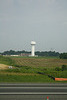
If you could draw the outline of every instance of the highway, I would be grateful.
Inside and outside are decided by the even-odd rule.
[[[49,100],[67,100],[67,84],[0,84],[0,100],[48,100],[45,98],[49,97]]]

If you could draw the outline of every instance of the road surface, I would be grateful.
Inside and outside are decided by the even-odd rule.
[[[0,100],[47,100],[47,97],[49,97],[49,100],[67,100],[67,84],[0,84]]]

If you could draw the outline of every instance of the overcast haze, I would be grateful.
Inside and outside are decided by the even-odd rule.
[[[36,41],[36,51],[49,51],[51,50],[59,52],[67,52],[67,0],[0,0],[0,52],[2,52],[8,50],[25,50],[29,51],[31,50],[31,46],[30,43],[32,40]]]

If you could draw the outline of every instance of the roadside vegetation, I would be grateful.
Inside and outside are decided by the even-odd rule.
[[[14,65],[14,61],[10,58],[5,56],[0,55],[0,64],[13,65]]]
[[[0,69],[0,82],[37,82],[41,83],[43,82],[47,82],[52,83],[50,82],[55,82],[55,80],[54,80],[50,77],[49,76],[61,78],[67,78],[67,59],[62,59],[54,57],[8,57],[0,56],[0,64],[5,64],[10,66],[14,66],[13,68],[9,69],[10,68],[4,69]]]

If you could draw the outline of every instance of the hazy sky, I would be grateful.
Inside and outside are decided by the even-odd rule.
[[[6,50],[25,50],[29,51],[31,50],[31,46],[30,43],[32,40],[36,41],[36,51],[49,51],[51,50],[61,52],[67,52],[67,0],[0,0],[0,52],[2,52]]]

